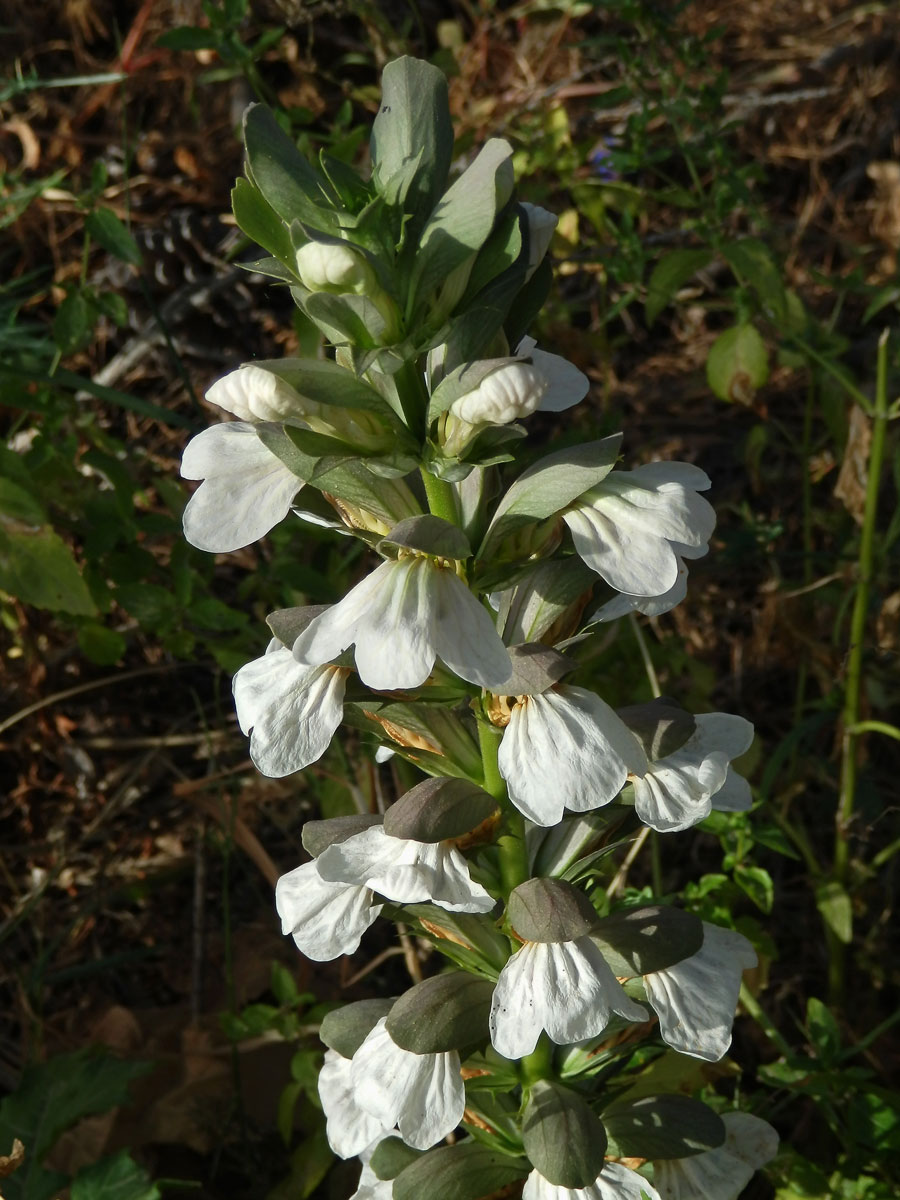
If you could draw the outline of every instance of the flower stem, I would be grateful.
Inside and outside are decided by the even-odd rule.
[[[504,831],[497,841],[501,879],[505,898],[516,887],[530,878],[530,874],[526,844],[524,818],[509,801],[505,783],[499,771],[498,758],[499,746],[502,735],[501,731],[483,720],[478,720],[478,727],[484,777],[483,784],[486,791],[496,799],[501,809]]]
[[[527,1085],[542,1079],[552,1078],[554,1073],[552,1064],[553,1054],[553,1045],[545,1033],[542,1033],[534,1051],[522,1059],[520,1070],[523,1083]]]
[[[425,467],[421,467],[420,472],[424,485],[431,514],[442,518],[455,525],[459,525],[459,513],[456,500],[456,496],[450,484],[431,474]]]
[[[885,329],[878,346],[875,405],[871,410],[873,425],[864,511],[858,561],[858,578],[851,620],[843,718],[840,794],[836,817],[833,868],[833,879],[846,890],[850,872],[849,832],[854,812],[858,759],[858,726],[860,722],[863,658],[875,545],[877,509],[884,457],[888,416],[887,389],[887,353],[888,333]],[[841,998],[844,986],[846,947],[828,928],[830,944],[829,981],[832,1000]]]

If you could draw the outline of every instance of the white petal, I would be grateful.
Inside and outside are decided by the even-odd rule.
[[[662,1200],[655,1187],[635,1172],[619,1163],[607,1162],[596,1180],[583,1189],[571,1189],[550,1183],[535,1169],[527,1178],[522,1194],[522,1200],[644,1200]],[[699,1196],[692,1200],[702,1200]]]
[[[465,1095],[458,1052],[416,1055],[395,1045],[384,1026],[386,1018],[382,1018],[374,1027],[352,1059],[351,1077],[357,1101],[364,1110],[392,1125],[397,1124],[404,1142],[418,1149],[427,1149],[441,1140],[459,1124],[465,1108]]]
[[[392,1126],[385,1126],[380,1117],[374,1117],[358,1106],[351,1082],[351,1060],[344,1058],[332,1049],[326,1049],[323,1065],[318,1076],[318,1092],[326,1118],[326,1135],[332,1150],[340,1157],[345,1159],[358,1154],[382,1136]]]
[[[551,827],[561,819],[564,807],[574,811],[589,811],[611,802],[623,787],[629,771],[638,772],[646,768],[646,759],[637,740],[611,708],[595,694],[579,687],[563,686],[536,696],[530,696],[516,705],[504,733],[499,752],[499,769],[508,784],[510,799],[534,823]]]
[[[465,858],[458,850],[442,843],[433,844],[392,837],[380,826],[375,826],[326,849],[317,860],[318,869],[325,879],[347,883],[361,884],[400,904],[431,901],[450,911],[487,912],[494,907],[494,900],[485,889],[471,879]]]
[[[232,413],[242,421],[283,423],[301,418],[304,410],[303,401],[294,388],[272,372],[253,364],[245,364],[216,381],[206,392],[206,400]]]
[[[275,899],[284,934],[291,934],[298,947],[307,957],[316,961],[328,961],[345,954],[351,954],[358,948],[363,934],[375,920],[381,911],[382,906],[373,904],[372,892],[367,888],[328,882],[321,878],[313,860],[280,877],[276,884]]]
[[[737,1200],[756,1169],[770,1160],[777,1152],[779,1140],[776,1132],[768,1123],[749,1114],[732,1112],[722,1116],[726,1129],[725,1143],[716,1149],[683,1159],[661,1160],[654,1163],[654,1178],[662,1200]]]
[[[753,741],[754,729],[752,723],[740,716],[723,713],[700,714],[696,719],[696,730],[690,741],[706,749],[723,751],[729,760],[739,757],[749,749]]]
[[[575,940],[555,943],[527,943],[511,957],[501,972],[493,994],[490,1018],[491,1041],[497,1051],[505,1057],[515,1059],[531,1053],[542,1029],[557,1044],[568,1044],[600,1035],[614,1012],[628,1020],[641,1022],[647,1019],[646,1011],[628,997],[594,942],[586,936]]]
[[[278,457],[265,447],[252,426],[241,422],[232,422],[212,427],[195,436],[185,448],[181,471],[184,478],[205,480],[187,503],[183,518],[185,536],[192,545],[211,552],[228,552],[250,544],[263,536],[287,515],[293,498],[304,484]]]
[[[703,922],[704,939],[700,950],[693,955],[660,971],[643,976],[648,999],[659,1017],[661,1035],[667,1044],[680,1052],[709,1061],[718,1061],[727,1051],[731,1042],[731,1032],[743,970],[756,965],[757,957],[750,942],[739,933]]]
[[[670,611],[686,598],[688,572],[680,557],[676,553],[676,559],[678,566],[678,576],[674,586],[660,596],[646,597],[628,595],[621,593],[599,607],[589,619],[589,623],[596,622],[606,622],[617,619],[631,612],[637,612],[647,616],[658,616]]]
[[[270,777],[282,777],[303,769],[324,753],[342,719],[346,671],[328,666],[311,668],[298,663],[285,646],[242,667],[235,677],[233,687],[239,722],[244,733],[253,728],[250,750],[253,762],[262,773]]]
[[[601,510],[592,507],[574,508],[562,515],[570,530],[576,551],[586,564],[618,591],[643,597],[668,593],[678,580],[678,560],[666,539],[649,532],[642,523],[638,525],[630,519],[631,515],[624,505],[617,510],[611,505]]]
[[[590,385],[587,376],[571,363],[561,356],[535,349],[531,349],[530,356],[535,366],[547,380],[548,388],[539,405],[541,411],[559,412],[566,410],[581,401],[587,393]]]
[[[717,810],[737,812],[746,811],[751,807],[752,799],[750,787],[746,779],[729,767],[724,784],[712,797],[712,808]]]
[[[499,691],[511,675],[512,665],[508,653],[488,613],[462,581],[449,570],[439,570],[435,581],[437,604],[434,634],[437,654],[448,667],[463,679],[493,691]]]

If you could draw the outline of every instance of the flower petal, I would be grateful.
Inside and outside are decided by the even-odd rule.
[[[513,664],[489,614],[463,582],[449,570],[439,570],[435,581],[437,602],[434,630],[436,653],[447,666],[463,679],[490,690],[500,690],[511,674]]]
[[[571,1188],[552,1184],[535,1170],[528,1176],[522,1192],[522,1200],[645,1200],[662,1200],[656,1188],[634,1171],[620,1163],[610,1161],[606,1163],[596,1180],[583,1189]],[[692,1200],[701,1200],[698,1195]]]
[[[311,861],[278,878],[275,893],[276,908],[281,919],[283,933],[292,935],[297,946],[307,957],[316,961],[328,961],[345,954],[351,954],[358,948],[363,934],[375,920],[383,907],[373,903],[372,892],[367,888],[324,881],[316,869],[316,861]]]
[[[662,1160],[654,1163],[654,1177],[661,1200],[733,1200],[737,1200],[757,1168],[770,1160],[777,1152],[779,1140],[776,1132],[768,1123],[750,1114],[731,1112],[721,1116],[726,1128],[726,1138],[722,1146],[695,1156],[673,1160]]]
[[[704,922],[704,939],[700,950],[693,955],[660,971],[643,976],[648,999],[658,1016],[661,1036],[667,1044],[680,1052],[709,1061],[718,1061],[727,1051],[731,1042],[731,1032],[743,970],[756,965],[757,956],[750,942],[739,933]]]
[[[385,1126],[382,1119],[367,1112],[358,1105],[351,1082],[351,1060],[343,1057],[332,1049],[326,1049],[323,1065],[318,1076],[318,1092],[326,1118],[326,1135],[332,1150],[340,1157],[345,1159],[358,1154],[382,1136],[391,1126]]]
[[[587,376],[570,362],[561,356],[532,348],[530,354],[533,363],[547,381],[548,387],[539,405],[540,411],[558,412],[566,410],[581,401],[587,393],[590,385]]]
[[[644,1022],[647,1018],[646,1011],[627,996],[595,943],[587,936],[570,941],[551,943],[527,943],[511,957],[501,972],[493,995],[490,1019],[491,1041],[497,1051],[505,1057],[515,1059],[531,1054],[543,1029],[555,1043],[563,1045],[585,1040],[603,1033],[614,1012],[630,1021]]]
[[[506,780],[512,802],[534,823],[550,827],[560,821],[564,808],[579,812],[592,810],[611,802],[622,788],[629,772],[642,772],[648,764],[639,744],[615,712],[597,695],[583,688],[565,685],[536,696],[527,697],[513,708],[511,719],[504,732],[499,752],[499,771]]]
[[[183,456],[181,472],[185,478],[205,480],[187,503],[183,518],[184,533],[188,541],[198,548],[216,553],[234,551],[261,538],[287,515],[292,499],[304,484],[261,441],[252,425],[241,422],[230,422],[206,429],[189,441]]]

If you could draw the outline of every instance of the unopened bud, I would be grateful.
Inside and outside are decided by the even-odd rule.
[[[472,425],[503,425],[529,415],[537,409],[548,387],[548,382],[544,375],[531,364],[523,363],[511,363],[488,375],[475,390],[458,398],[450,408],[450,413],[455,417]]]
[[[296,251],[297,270],[303,285],[312,292],[323,291],[339,294],[369,294],[377,288],[374,272],[363,256],[347,244],[333,244],[310,241]]]
[[[253,422],[272,422],[289,423],[306,420],[312,415],[318,415],[321,411],[320,405],[303,397],[288,383],[272,372],[252,364],[245,364],[216,381],[206,392],[206,399],[243,420]]]

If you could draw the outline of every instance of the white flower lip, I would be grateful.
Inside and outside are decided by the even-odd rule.
[[[330,846],[316,859],[319,872],[325,880],[364,886],[397,903],[432,902],[449,911],[483,913],[492,910],[496,902],[485,889],[471,879],[465,858],[457,849],[444,843],[426,843],[389,836],[380,824]]]
[[[363,933],[374,923],[383,906],[373,903],[373,894],[368,888],[329,882],[322,879],[313,860],[278,878],[275,891],[276,909],[282,921],[283,934],[292,936],[300,951],[313,961],[329,961],[342,955],[354,953],[359,946]]]
[[[776,1131],[766,1122],[750,1114],[739,1112],[721,1114],[727,1131],[723,1146],[687,1158],[657,1161],[654,1165],[655,1178],[661,1200],[694,1200],[701,1195],[707,1200],[737,1200],[757,1168],[771,1160],[777,1152],[779,1141]]]
[[[586,564],[619,592],[643,598],[664,596],[677,586],[682,558],[697,558],[706,553],[715,522],[715,511],[697,492],[711,486],[708,477],[700,469],[686,463],[650,463],[630,471],[614,471],[561,515],[571,532],[576,551]]]
[[[593,1183],[582,1189],[572,1189],[552,1184],[535,1170],[528,1176],[522,1194],[522,1200],[643,1200],[643,1194],[650,1200],[665,1200],[654,1186],[636,1172],[620,1163],[609,1161],[604,1166],[599,1176]],[[695,1194],[690,1200],[699,1200],[700,1194]]]
[[[645,772],[634,776],[635,809],[642,822],[658,832],[671,832],[683,830],[706,818],[729,777],[729,760],[744,753],[753,741],[753,726],[742,717],[719,713],[697,715],[695,731],[685,744],[672,754],[649,765]],[[729,793],[738,803],[739,787],[738,780],[746,786],[746,782],[733,773]]]
[[[386,1018],[381,1018],[352,1057],[351,1080],[357,1104],[365,1111],[383,1121],[387,1128],[397,1125],[403,1141],[414,1148],[424,1150],[438,1143],[460,1123],[465,1109],[465,1094],[458,1051],[432,1054],[415,1054],[395,1045],[385,1027]]]
[[[186,506],[183,519],[185,537],[194,547],[214,553],[225,553],[244,547],[264,536],[288,514],[292,500],[303,484],[276,455],[266,448],[252,425],[244,422],[230,422],[208,428],[190,440],[184,451],[181,469],[182,477],[204,480]]]
[[[310,402],[305,400],[285,381],[273,372],[252,364],[245,364],[214,382],[206,392],[206,400],[230,412],[244,422],[289,422],[302,419],[305,407],[310,407]]]
[[[304,769],[324,753],[342,719],[346,670],[329,666],[311,668],[296,662],[290,650],[274,640],[267,653],[242,667],[234,677],[233,689],[239,724],[245,735],[251,731],[250,755],[258,770],[267,777],[280,778]]]
[[[350,1158],[365,1150],[391,1128],[379,1117],[371,1114],[357,1104],[351,1080],[351,1062],[332,1049],[326,1049],[324,1063],[318,1076],[318,1092],[326,1118],[326,1135],[332,1150],[341,1158]]]
[[[757,964],[757,956],[750,942],[740,933],[703,922],[704,941],[697,953],[660,971],[644,975],[643,980],[649,1002],[659,1017],[660,1034],[668,1045],[679,1052],[708,1061],[719,1061],[731,1045],[731,1031],[738,999],[743,971]]]
[[[462,679],[486,688],[499,689],[512,672],[510,658],[488,614],[462,581],[450,570],[425,557],[413,556],[384,562],[353,588],[340,602],[313,620],[293,645],[295,659],[312,666],[331,662],[354,642],[356,667],[362,681],[376,691],[416,688],[426,681],[438,657]]]
[[[508,785],[510,798],[519,810],[537,825],[553,826],[562,818],[564,808],[583,813],[611,802],[621,790],[629,773],[646,768],[646,757],[635,737],[611,708],[595,694],[578,686],[562,685],[536,696],[531,696],[515,705],[499,750],[499,768]]]
[[[491,1041],[497,1052],[510,1059],[522,1058],[532,1052],[543,1030],[555,1044],[565,1045],[595,1037],[605,1029],[614,1012],[629,1021],[642,1022],[649,1018],[643,1007],[630,999],[616,979],[596,944],[587,935],[570,941],[527,943],[511,957],[501,972],[494,992],[490,1017]]]

